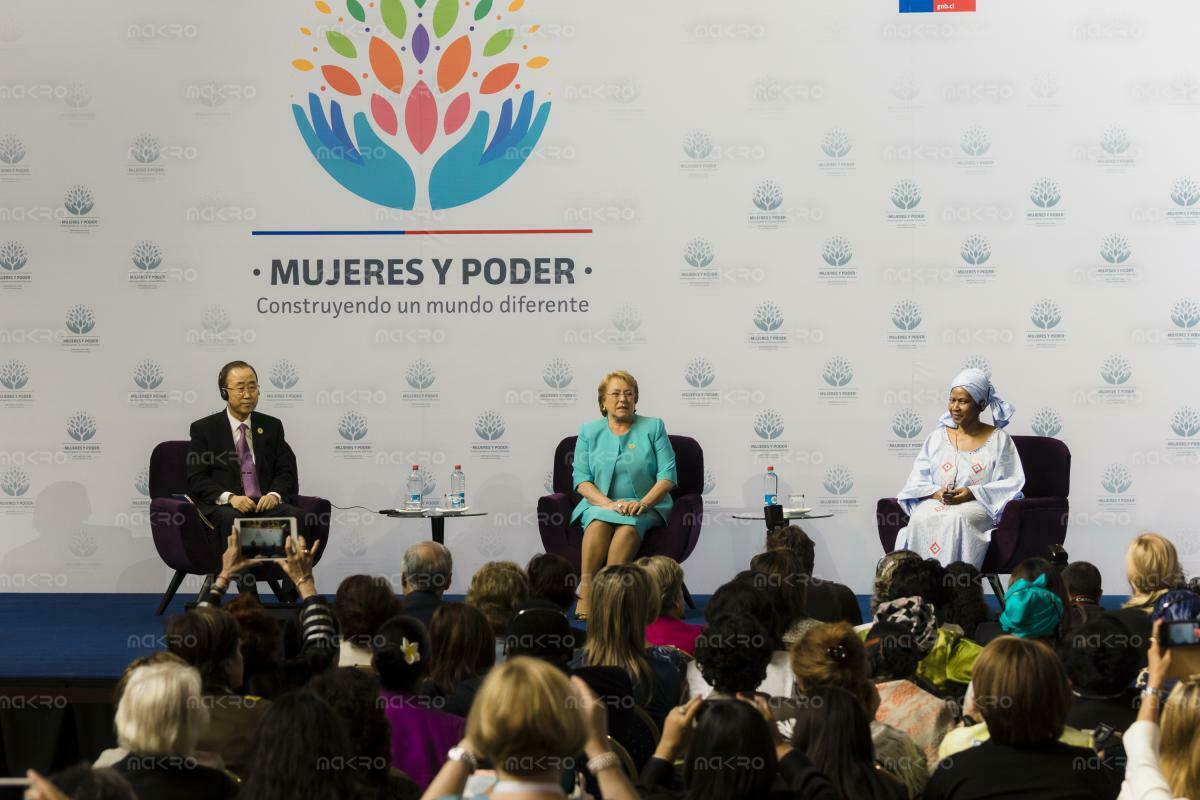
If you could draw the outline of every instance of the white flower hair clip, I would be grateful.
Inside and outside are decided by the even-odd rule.
[[[406,664],[411,665],[420,661],[419,642],[411,642],[406,638],[402,638],[401,644]]]

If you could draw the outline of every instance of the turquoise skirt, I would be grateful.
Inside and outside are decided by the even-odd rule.
[[[665,522],[660,514],[652,508],[646,510],[640,517],[621,514],[614,510],[596,507],[589,503],[582,514],[581,523],[584,530],[593,521],[597,520],[616,525],[633,526],[640,538],[644,538],[646,533],[653,528],[663,526]],[[613,482],[610,488],[610,498],[617,500],[640,500],[641,493],[637,492],[622,458],[618,458],[614,470]]]

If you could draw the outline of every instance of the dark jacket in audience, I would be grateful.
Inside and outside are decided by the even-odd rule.
[[[194,759],[176,756],[145,756],[129,755],[112,767],[127,779],[139,800],[221,800],[237,796],[239,786],[227,773],[197,764]]]
[[[989,800],[993,798],[1027,798],[1041,800],[1111,800],[1117,797],[1120,785],[1115,775],[1102,765],[1096,753],[1089,749],[1073,747],[1057,742],[1025,747],[1008,746],[986,741],[978,746],[959,752],[939,763],[924,791],[923,800]]]
[[[423,682],[419,694],[430,699],[432,706],[450,714],[465,718],[469,713],[472,702],[486,675],[480,675],[460,682],[448,691],[429,680]]]
[[[767,796],[773,800],[843,800],[830,782],[802,752],[792,750],[779,761],[779,772],[775,786]],[[640,795],[644,800],[682,800],[687,797],[686,789],[676,775],[675,766],[661,758],[655,757],[650,759],[640,774],[637,787]]]
[[[442,597],[432,592],[422,591],[412,591],[403,596],[403,613],[420,621],[429,630],[433,614],[444,602]]]
[[[1114,697],[1091,697],[1073,693],[1072,704],[1066,719],[1066,725],[1081,730],[1093,730],[1101,724],[1107,724],[1116,731],[1123,732],[1136,720],[1139,702],[1139,692],[1131,687]]]
[[[815,578],[807,585],[806,613],[808,617],[824,622],[834,622],[845,621],[855,626],[863,623],[861,609],[853,592],[846,585]]]

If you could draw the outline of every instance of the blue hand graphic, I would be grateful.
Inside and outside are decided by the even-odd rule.
[[[392,208],[411,210],[415,204],[416,187],[413,172],[406,160],[381,140],[371,127],[364,112],[354,114],[354,125],[358,146],[352,142],[346,129],[339,104],[335,100],[330,103],[331,129],[318,95],[309,93],[311,124],[300,104],[292,106],[297,125],[310,151],[326,172],[345,188],[366,200]]]
[[[439,159],[431,173],[429,187],[430,204],[433,209],[444,209],[469,203],[489,193],[504,183],[522,166],[540,137],[548,118],[551,102],[541,103],[532,122],[533,92],[529,91],[523,96],[516,122],[512,122],[512,99],[504,102],[493,139],[488,145],[489,114],[479,111],[468,133]]]

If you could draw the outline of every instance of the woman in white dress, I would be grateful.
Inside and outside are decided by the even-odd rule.
[[[911,520],[899,533],[894,548],[914,551],[923,558],[934,558],[944,565],[960,560],[980,568],[983,563],[992,534],[1008,501],[1021,498],[1025,480],[1021,462],[1011,437],[1002,430],[1012,416],[1013,408],[997,396],[987,375],[979,369],[964,369],[951,383],[947,414],[943,415],[935,431],[927,438],[897,499]],[[991,409],[994,425],[983,423],[979,417],[985,408]]]

